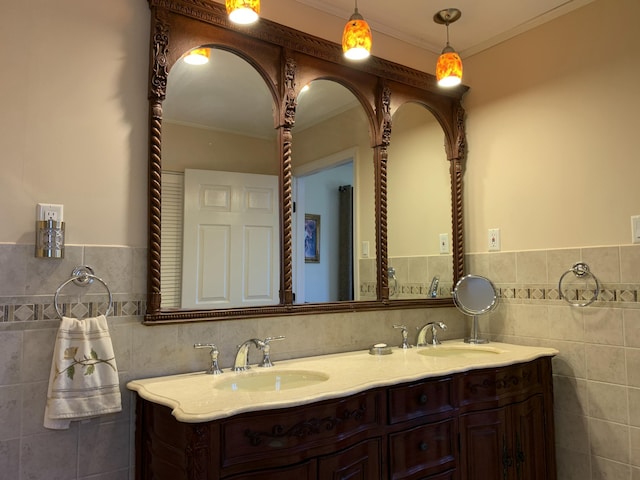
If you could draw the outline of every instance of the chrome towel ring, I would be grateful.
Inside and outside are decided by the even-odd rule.
[[[578,262],[572,266],[572,268],[564,273],[560,278],[558,285],[559,296],[572,306],[585,307],[597,300],[600,292],[600,284],[596,276],[591,272],[589,267],[586,263]],[[576,278],[591,278],[595,284],[595,288],[591,299],[581,303],[576,301],[576,302],[571,301],[567,296],[563,294],[562,287],[562,283],[564,279],[569,273],[573,273]]]
[[[62,318],[63,314],[58,304],[58,298],[61,291],[65,286],[72,282],[79,286],[85,287],[90,285],[95,280],[102,284],[107,291],[109,299],[108,307],[105,316],[109,316],[113,310],[113,296],[106,282],[99,277],[95,275],[93,269],[88,266],[78,266],[73,270],[71,278],[62,283],[56,290],[54,298],[54,307],[59,317]]]

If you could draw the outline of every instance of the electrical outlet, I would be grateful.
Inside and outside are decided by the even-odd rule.
[[[443,234],[439,234],[439,252],[442,254],[448,254],[450,251],[449,239],[449,235],[446,233],[441,233]]]
[[[640,243],[640,215],[631,217],[632,237],[632,243],[636,244]]]
[[[51,220],[56,221],[63,222],[63,205],[57,204],[45,204],[39,203],[37,206],[36,216],[36,220],[41,221]]]
[[[500,251],[500,228],[493,228],[488,230],[488,251]]]

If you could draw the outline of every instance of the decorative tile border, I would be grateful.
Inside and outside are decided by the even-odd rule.
[[[557,286],[540,286],[542,285],[530,286],[496,285],[498,292],[498,297],[505,300],[553,301],[557,300],[561,300]],[[636,285],[608,285],[601,288],[596,300],[597,302],[618,303],[627,305],[640,302],[640,286]],[[575,288],[577,289],[567,289],[562,293],[567,299],[576,302],[581,303],[592,300],[594,294],[594,290]]]
[[[394,300],[401,299],[405,299],[430,298],[430,284],[422,283],[406,283],[398,282],[397,288],[397,292],[395,292],[396,287],[394,282],[391,279],[389,283],[390,298]],[[360,287],[360,293],[361,297],[371,298],[375,299],[376,295],[376,282],[361,282]],[[445,282],[441,282],[438,287],[437,298],[451,297],[453,285]]]
[[[52,300],[44,303],[30,301],[19,297],[13,297],[9,299],[0,298],[0,322],[25,322],[34,321],[55,320],[59,318]],[[108,303],[103,301],[71,302],[59,303],[63,315],[81,319],[105,313],[108,307]],[[111,316],[123,317],[144,315],[146,311],[146,301],[142,299],[127,299],[114,301]]]
[[[498,297],[503,300],[530,301],[538,302],[553,301],[565,301],[560,296],[557,285],[535,285],[531,286],[519,285],[496,285],[498,292]],[[601,288],[596,301],[609,304],[616,303],[621,305],[640,308],[640,285],[606,285]],[[404,284],[398,283],[399,295],[393,295],[393,282],[389,284],[391,299],[428,298],[429,292],[429,284]],[[591,300],[594,292],[587,289],[566,289],[563,294],[571,301],[581,303]],[[362,297],[375,298],[376,292],[376,282],[362,282],[360,286],[360,293]],[[440,284],[438,291],[438,298],[450,296],[453,288],[453,284]]]

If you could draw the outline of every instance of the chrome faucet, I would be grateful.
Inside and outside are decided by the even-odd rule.
[[[197,349],[204,348],[210,348],[211,364],[209,368],[206,372],[208,374],[218,375],[223,373],[218,364],[218,360],[219,350],[215,344],[202,344],[196,343],[193,347]]]
[[[420,329],[418,335],[416,344],[419,346],[424,346],[428,344],[426,340],[427,335],[430,329],[431,330],[432,336],[432,340],[430,343],[433,345],[437,345],[441,343],[437,336],[437,327],[444,331],[448,327],[442,322],[429,322]]]
[[[273,366],[270,357],[270,342],[274,340],[280,340],[286,338],[283,336],[278,336],[276,337],[268,337],[264,340],[256,339],[249,339],[238,346],[234,364],[232,371],[238,372],[248,370],[249,368],[248,354],[249,348],[252,343],[259,349],[263,351],[263,358],[259,366],[262,367],[269,367]]]
[[[438,289],[439,281],[439,276],[434,276],[431,282],[429,290],[429,296],[432,298],[437,298]]]
[[[237,346],[237,350],[234,365],[231,370],[236,372],[240,371],[244,371],[250,368],[248,364],[248,353],[249,347],[253,342],[258,348],[258,339],[250,339]]]

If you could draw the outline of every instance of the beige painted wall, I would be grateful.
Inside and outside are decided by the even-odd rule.
[[[634,141],[638,134],[637,110],[640,105],[640,36],[637,32],[640,4],[637,0],[599,0],[563,17],[465,60],[465,82],[472,87],[465,99],[469,151],[465,183],[465,221],[467,250],[471,252],[487,251],[487,228],[501,228],[502,250],[518,250],[625,244],[631,243],[630,215],[640,215],[640,164]]]
[[[272,139],[263,139],[214,130],[164,122],[163,127],[163,169],[176,172],[183,172],[184,168],[278,175],[279,171],[277,136],[275,131]]]
[[[0,25],[3,40],[0,44],[0,56],[2,60],[0,126],[0,206],[0,242],[33,243],[36,202],[64,203],[67,243],[74,244],[122,245],[145,246],[146,240],[147,104],[146,85],[148,58],[149,9],[146,2],[123,0],[103,2],[29,0],[25,2],[4,2]]]

